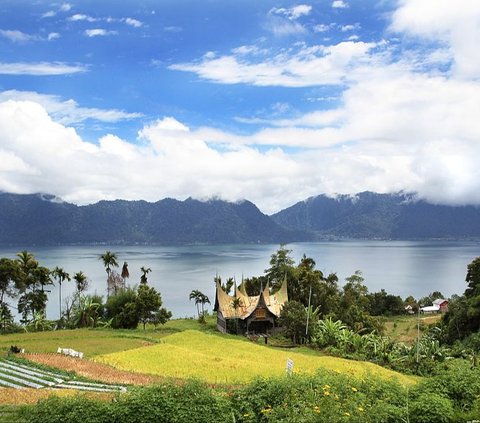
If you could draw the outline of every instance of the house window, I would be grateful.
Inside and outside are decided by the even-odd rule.
[[[266,309],[262,308],[260,308],[255,310],[255,318],[258,319],[265,319],[266,317]]]

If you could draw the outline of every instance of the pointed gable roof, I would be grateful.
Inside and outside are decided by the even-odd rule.
[[[268,284],[258,296],[247,296],[243,282],[239,287],[235,289],[236,295],[232,296],[226,293],[218,281],[216,283],[216,302],[218,305],[218,311],[222,314],[225,319],[236,318],[245,319],[250,316],[253,312],[262,302],[272,314],[278,317],[285,302],[288,301],[287,286],[287,282],[285,278],[280,289],[271,296]],[[239,305],[236,310],[233,306],[236,297],[239,301]]]

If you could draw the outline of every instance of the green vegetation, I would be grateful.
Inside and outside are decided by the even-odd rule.
[[[146,347],[99,356],[95,360],[125,370],[183,379],[193,377],[214,384],[227,384],[247,382],[258,376],[267,377],[284,375],[287,358],[294,360],[296,373],[313,373],[319,368],[327,368],[342,373],[347,373],[360,378],[371,375],[386,379],[397,379],[404,384],[413,384],[415,379],[366,362],[354,361],[315,354],[306,354],[293,350],[287,351],[266,347],[235,336],[187,330],[161,339],[161,343]]]
[[[188,381],[182,384],[166,382],[160,385],[131,389],[129,393],[117,396],[114,401],[104,402],[80,396],[69,398],[54,397],[41,401],[35,406],[27,406],[16,410],[18,418],[24,421],[34,423],[47,421],[51,423],[59,422],[146,422],[150,421],[174,423],[191,422],[233,422],[242,423],[265,422],[352,422],[365,423],[388,422],[393,423],[408,422],[412,423],[465,421],[475,419],[480,409],[479,388],[480,373],[477,369],[470,371],[456,367],[414,386],[406,387],[394,381],[368,377],[360,380],[347,374],[341,374],[323,369],[313,374],[286,376],[255,380],[242,386],[233,388],[212,388],[198,381]],[[465,391],[461,389],[462,377],[469,388]]]

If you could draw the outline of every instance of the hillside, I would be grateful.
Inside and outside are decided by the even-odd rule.
[[[450,206],[430,204],[421,200],[416,200],[413,195],[405,194],[381,194],[369,192],[365,192],[352,196],[343,195],[333,198],[322,195],[309,198],[271,216],[274,221],[287,228],[314,232],[318,237],[326,237],[396,239],[473,239],[480,238],[480,208],[473,206]]]
[[[233,203],[219,200],[199,201],[190,198],[184,201],[166,199],[153,203],[142,201],[102,201],[92,205],[78,206],[64,202],[52,196],[39,194],[23,195],[0,193],[0,245],[49,245],[102,243],[111,244],[123,244],[146,243],[154,244],[229,243],[281,243],[312,239],[309,235],[301,231],[285,229],[261,212],[255,205],[248,201]]]

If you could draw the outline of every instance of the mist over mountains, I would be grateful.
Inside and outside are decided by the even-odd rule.
[[[101,201],[93,205],[79,206],[64,202],[54,196],[43,194],[33,194],[25,195],[0,193],[0,245],[20,245],[115,244],[198,244],[283,243],[343,238],[376,239],[480,239],[480,208],[472,206],[449,206],[435,205],[416,200],[414,196],[406,194],[380,194],[365,192],[352,196],[343,195],[333,198],[322,195],[300,202],[271,216],[264,215],[253,203],[246,201],[233,203],[220,200],[199,201],[190,198],[183,201],[168,198],[154,203],[143,201]]]

